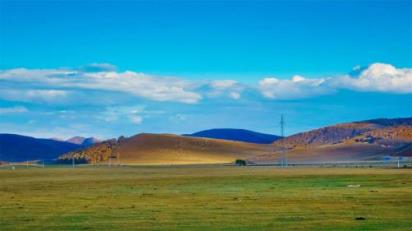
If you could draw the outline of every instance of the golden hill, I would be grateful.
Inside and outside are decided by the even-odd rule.
[[[271,146],[231,141],[203,138],[199,138],[182,136],[165,134],[140,134],[135,136],[117,141],[113,140],[102,142],[84,150],[68,153],[58,158],[62,161],[70,161],[73,156],[78,160],[83,160],[90,163],[108,163],[110,156],[113,163],[136,164],[194,164],[217,163],[231,163],[238,159],[247,159],[253,156],[265,154],[270,151]]]

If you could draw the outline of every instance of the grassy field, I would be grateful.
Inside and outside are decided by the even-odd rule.
[[[203,230],[410,230],[412,226],[412,171],[407,169],[311,168],[297,168],[281,169],[266,167],[192,166],[163,167],[80,167],[75,169],[65,168],[19,168],[15,170],[0,169],[0,230]]]

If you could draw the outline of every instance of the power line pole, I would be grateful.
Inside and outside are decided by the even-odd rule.
[[[282,139],[281,142],[281,166],[283,167],[287,167],[287,161],[285,152],[284,141],[285,133],[284,135],[284,130],[285,122],[283,114],[281,114],[280,124],[281,134]]]
[[[72,168],[75,168],[75,163],[74,154],[72,157]]]

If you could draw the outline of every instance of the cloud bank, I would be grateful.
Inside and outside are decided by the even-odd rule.
[[[169,101],[185,103],[196,103],[202,98],[201,95],[193,91],[194,85],[189,81],[177,78],[167,77],[157,77],[145,74],[128,71],[123,72],[107,71],[100,71],[94,72],[79,70],[57,69],[45,69],[37,70],[20,68],[18,69],[5,70],[0,72],[0,80],[17,83],[26,87],[31,87],[35,89],[23,89],[27,93],[25,98],[29,98],[44,97],[48,95],[52,98],[55,96],[62,96],[75,89],[86,90],[95,90],[110,91],[126,93],[151,100],[160,101]],[[1,96],[7,98],[13,95],[13,90],[18,92],[18,89],[13,89],[9,91],[2,89]],[[15,94],[14,98],[19,99]],[[42,90],[36,89],[41,87]]]
[[[294,76],[290,79],[279,79],[275,77],[271,77],[265,78],[259,82],[259,90],[265,97],[273,99],[295,99],[304,98],[328,94],[335,92],[341,89],[348,90],[368,92],[398,93],[412,93],[412,68],[397,68],[389,64],[375,63],[370,65],[359,73],[357,76],[350,76],[349,74],[338,76],[322,78],[307,78],[300,76]]]
[[[273,77],[265,78],[259,82],[259,88],[261,92],[265,97],[275,99],[294,99],[310,97],[310,96],[326,94],[332,91],[325,83],[326,79],[307,79],[301,76],[296,75],[289,80],[283,80]]]
[[[352,78],[348,76],[345,76],[338,78],[334,81],[332,81],[334,86],[338,88],[346,88],[354,90],[365,91],[387,92],[398,93],[412,93],[412,68],[396,68],[392,65],[380,63],[371,64],[367,69],[363,70],[357,78]]]
[[[253,91],[268,99],[280,100],[299,99],[331,94],[340,90],[347,90],[367,92],[377,92],[403,94],[412,93],[412,68],[397,68],[390,64],[374,63],[363,69],[357,68],[355,75],[346,74],[319,78],[312,78],[296,75],[289,79],[283,79],[271,76],[262,79],[256,84],[242,84],[235,80],[196,81],[175,77],[157,76],[131,71],[118,72],[116,67],[110,64],[101,64],[95,63],[75,69],[66,68],[54,69],[31,69],[21,68],[4,70],[0,70],[0,99],[24,102],[57,102],[71,97],[74,92],[98,91],[125,94],[153,101],[161,101],[194,104],[205,98],[227,97],[233,100],[241,99],[243,91]],[[138,124],[143,120],[136,115],[129,118]]]

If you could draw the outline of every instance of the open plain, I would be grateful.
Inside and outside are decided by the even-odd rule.
[[[353,230],[410,230],[412,223],[412,171],[408,169],[374,168],[323,168],[319,167],[305,168],[245,167],[213,165],[109,167],[105,166],[95,167],[86,165],[72,169],[67,167],[25,168],[0,168],[0,230],[9,230]]]

